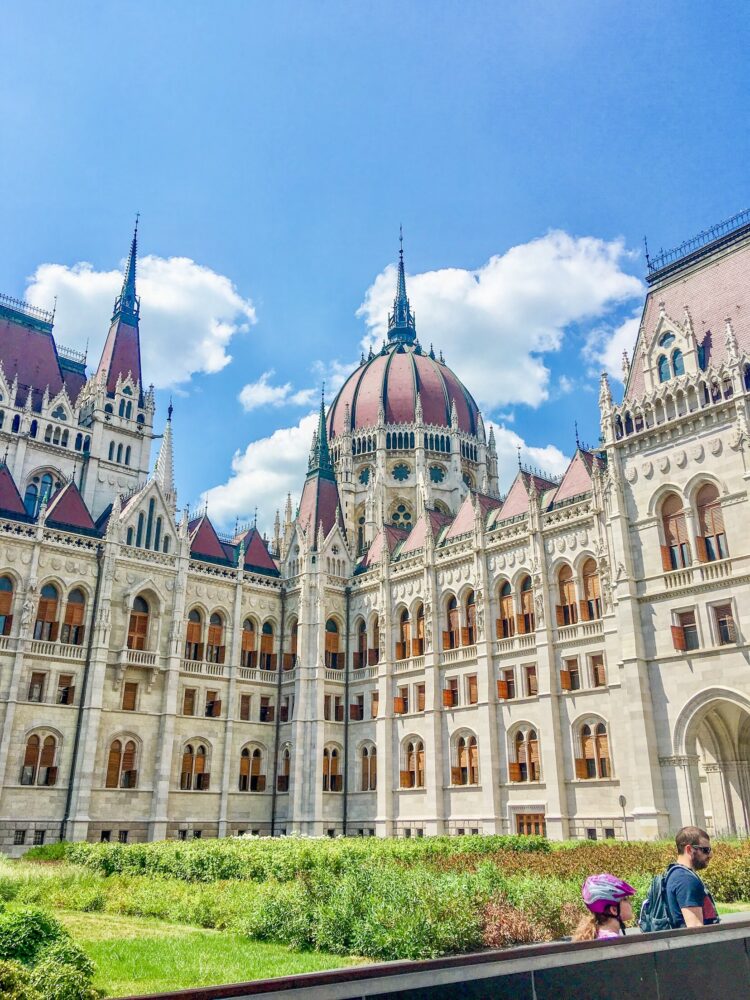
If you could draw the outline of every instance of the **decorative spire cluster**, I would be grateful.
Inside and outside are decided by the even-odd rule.
[[[121,292],[115,302],[113,319],[120,318],[133,326],[138,322],[140,305],[140,300],[136,294],[137,239],[139,215],[136,215],[136,221]]]
[[[400,243],[398,273],[396,296],[394,302],[393,312],[388,316],[388,337],[390,342],[414,343],[416,339],[415,318],[411,310],[406,288],[403,249],[403,238],[401,227],[399,237]]]
[[[310,453],[308,468],[308,476],[316,474],[322,478],[335,481],[335,477],[329,449],[326,423],[324,386],[321,392],[321,400],[318,427],[314,435],[312,447]]]

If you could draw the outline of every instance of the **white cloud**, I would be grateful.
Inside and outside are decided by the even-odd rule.
[[[277,407],[290,403],[296,405],[308,406],[315,400],[315,388],[304,389],[294,392],[292,384],[288,382],[282,385],[271,385],[270,380],[275,373],[272,369],[263,373],[257,382],[246,384],[240,391],[238,399],[246,412],[267,405]]]
[[[605,369],[615,380],[623,382],[623,352],[627,352],[628,357],[632,360],[641,317],[641,309],[613,329],[610,325],[595,329],[589,334],[584,351],[584,356],[591,366],[591,374],[598,374]]]
[[[556,230],[541,238],[512,248],[501,256],[495,256],[475,271],[449,267],[408,277],[407,290],[416,316],[417,334],[425,348],[432,342],[482,405],[490,409],[519,402],[537,406],[549,396],[549,372],[542,355],[561,349],[565,331],[571,325],[601,320],[616,306],[643,294],[641,282],[621,269],[628,255],[621,240],[606,241],[590,237],[576,238]],[[387,314],[392,305],[396,279],[394,266],[389,266],[374,279],[357,314],[365,319],[368,330],[363,346],[378,345],[387,333]]]
[[[523,464],[554,476],[563,475],[570,461],[556,446],[550,445],[541,447],[527,445],[520,435],[505,426],[489,421],[487,428],[488,435],[491,426],[494,430],[498,458],[499,488],[501,493],[507,492],[518,470],[518,448],[521,448],[520,457]]]
[[[232,360],[227,348],[235,334],[246,332],[257,319],[253,303],[241,296],[229,278],[185,257],[163,258],[151,255],[138,260],[137,286],[142,301],[141,322],[141,347],[144,378],[162,388],[186,382],[194,373],[218,373]],[[90,263],[83,262],[70,266],[49,263],[41,264],[30,278],[25,297],[31,303],[47,309],[57,296],[55,331],[60,343],[83,351],[89,343],[89,364],[95,368],[106,335],[114,301],[122,286],[122,271],[96,271]]]
[[[244,450],[235,452],[231,465],[231,473],[227,482],[207,490],[201,497],[208,502],[209,516],[218,524],[230,525],[236,516],[249,519],[257,505],[259,512],[259,525],[262,530],[270,531],[277,508],[283,512],[287,494],[291,492],[296,506],[303,485],[313,433],[317,425],[318,415],[314,410],[302,418],[295,426],[277,429],[270,436],[251,442]]]

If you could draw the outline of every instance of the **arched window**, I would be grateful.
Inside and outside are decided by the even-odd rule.
[[[56,764],[57,748],[57,740],[52,734],[44,735],[33,734],[28,737],[26,744],[20,778],[20,784],[25,785],[53,786],[57,783],[58,769]]]
[[[400,614],[399,623],[399,640],[396,644],[396,660],[402,660],[409,657],[411,644],[411,623],[408,610],[404,609]]]
[[[577,623],[577,611],[572,568],[566,564],[560,570],[558,575],[559,597],[559,603],[557,607],[557,625],[562,627]]]
[[[127,788],[131,789],[137,787],[136,751],[136,743],[132,740],[123,741],[116,738],[111,744],[109,750],[105,786],[109,788]]]
[[[114,461],[115,445],[114,441],[110,441],[108,451],[108,461]]]
[[[447,622],[448,628],[443,634],[443,649],[452,649],[457,648],[460,644],[460,611],[457,600],[453,595],[447,603]]]
[[[253,748],[245,747],[241,750],[239,785],[239,791],[262,792],[266,790],[266,779],[264,762],[262,750],[257,746]]]
[[[540,781],[540,763],[538,735],[536,729],[523,727],[517,731],[512,741],[513,752],[509,767],[509,781],[514,782]]]
[[[36,439],[38,432],[38,423],[36,419],[31,421],[29,434],[31,438]]]
[[[417,656],[423,655],[425,650],[425,616],[424,605],[420,603],[417,608],[416,619],[416,636],[412,641],[412,655]]]
[[[290,670],[296,667],[298,651],[298,623],[295,618],[290,625],[289,648],[289,653],[284,656],[284,669]]]
[[[475,594],[472,589],[467,595],[465,608],[466,618],[466,626],[462,633],[462,645],[474,645],[476,642],[476,613]]]
[[[225,659],[224,626],[223,620],[221,615],[217,613],[213,613],[210,617],[209,622],[207,647],[206,652],[206,661],[216,663],[224,663]]]
[[[125,465],[128,466],[130,465],[131,457],[131,446],[127,446],[125,450]]]
[[[357,625],[356,634],[356,649],[353,666],[356,670],[367,665],[367,628],[364,620],[360,619]]]
[[[504,639],[512,637],[515,631],[515,621],[512,590],[511,585],[509,581],[505,581],[500,588],[499,595],[499,617],[496,622],[496,634],[498,639]]]
[[[189,612],[186,630],[185,659],[193,661],[199,661],[203,659],[202,625],[202,618],[199,610],[193,609]]]
[[[277,662],[277,658],[274,649],[274,631],[272,622],[266,621],[262,627],[261,634],[260,657],[260,666],[262,670],[272,671],[276,670]]]
[[[722,509],[717,488],[712,484],[705,484],[698,492],[696,502],[698,516],[699,534],[696,540],[697,553],[700,561],[704,562],[727,558],[729,554],[725,534]]]
[[[46,584],[41,590],[34,630],[34,639],[48,641],[56,641],[58,634],[58,620],[59,594],[57,588],[51,584]]]
[[[368,653],[368,661],[371,666],[379,662],[380,648],[379,619],[375,616],[372,622],[372,647],[369,648]]]
[[[376,790],[377,784],[377,762],[376,749],[374,745],[367,745],[362,747],[360,754],[361,780],[360,787],[362,791],[371,791]]]
[[[657,362],[657,369],[659,382],[663,383],[669,380],[671,376],[670,368],[668,358],[664,355],[660,355]]]
[[[451,769],[451,783],[455,785],[479,785],[478,754],[477,741],[475,735],[462,735],[455,741],[454,754],[454,763]]]
[[[128,648],[134,650],[145,650],[147,646],[149,625],[149,605],[143,597],[137,596],[134,600],[129,620],[127,643]]]
[[[241,646],[241,666],[253,669],[256,665],[256,635],[254,622],[250,618],[246,618],[243,623]]]
[[[337,623],[332,619],[328,619],[325,628],[325,666],[332,669],[339,669],[343,667],[342,656],[339,651],[339,631]]]
[[[529,634],[535,630],[534,602],[531,577],[526,575],[521,582],[521,614],[517,618],[518,630],[520,634]]]
[[[13,592],[14,590],[11,578],[3,575],[0,579],[0,635],[10,635],[13,619],[12,612]]]
[[[62,447],[67,447],[69,440],[69,433],[68,429],[64,429],[62,433],[61,439],[61,443]]]
[[[53,435],[53,428],[51,424],[47,424],[45,428],[44,439],[45,443],[52,443]]]
[[[277,778],[277,791],[282,792],[289,792],[291,760],[291,751],[289,746],[284,746],[280,757]]]
[[[338,749],[335,747],[325,747],[323,751],[323,791],[340,792],[343,788],[343,779],[340,770],[340,758]]]
[[[208,770],[208,758],[206,745],[189,743],[184,746],[181,765],[180,788],[184,790],[207,790],[210,785],[210,774]]]
[[[400,788],[423,788],[425,784],[425,761],[424,746],[422,740],[410,740],[404,746],[404,758],[400,775]]]
[[[685,371],[683,353],[678,349],[673,352],[672,359],[672,368],[674,376],[677,377],[684,375]]]
[[[83,436],[81,433],[77,433],[74,444],[74,450],[81,451],[82,447],[83,440]]]
[[[30,483],[27,487],[24,498],[24,506],[27,513],[32,517],[36,516],[39,501],[38,492],[38,488],[36,484]]]
[[[79,646],[83,644],[84,632],[85,596],[80,588],[75,588],[68,595],[63,625],[61,635],[61,643]]]
[[[580,756],[575,759],[576,777],[580,779],[607,778],[611,776],[611,767],[607,728],[604,722],[586,723],[581,726],[579,732]]]
[[[116,459],[117,463],[122,463],[123,446],[121,442],[117,447]]]
[[[144,521],[144,516],[143,512],[139,512],[137,522],[135,545],[138,547],[142,546],[143,539]]]
[[[663,568],[667,571],[683,568],[690,564],[690,553],[685,516],[681,499],[674,493],[669,493],[662,503],[662,523],[665,543],[661,548]]]
[[[600,580],[596,563],[592,558],[584,563],[582,570],[583,599],[581,603],[581,617],[585,622],[601,618],[602,612],[600,590]]]

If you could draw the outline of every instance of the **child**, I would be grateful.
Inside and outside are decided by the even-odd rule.
[[[582,892],[583,900],[590,913],[582,919],[573,936],[573,941],[584,941],[598,939],[615,938],[625,933],[625,926],[633,917],[633,910],[630,900],[635,894],[635,890],[627,883],[610,874],[605,873],[588,877],[583,885]]]

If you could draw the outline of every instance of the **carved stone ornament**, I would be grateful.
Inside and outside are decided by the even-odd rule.
[[[506,562],[506,558],[502,555],[497,556],[497,569],[501,570],[505,568]]]
[[[545,546],[547,552],[550,556],[554,553],[555,545],[553,539],[548,539]]]
[[[578,539],[574,533],[569,540],[568,544],[571,550],[571,551],[575,551],[578,545]]]
[[[654,469],[651,461],[646,461],[642,463],[641,469],[644,475],[648,480],[652,477]]]
[[[541,594],[537,593],[535,597],[535,613],[537,626],[544,626],[544,602]]]
[[[635,466],[630,465],[626,468],[625,473],[626,478],[632,485],[637,481],[638,475],[637,471]]]
[[[558,552],[562,553],[566,551],[566,541],[564,537],[558,537],[556,545]]]
[[[669,470],[670,466],[670,462],[668,456],[662,456],[658,461],[659,470],[662,474],[666,474]]]
[[[717,456],[721,454],[722,448],[722,443],[721,439],[717,437],[711,440],[709,447],[712,455]]]
[[[676,465],[680,468],[684,468],[687,462],[687,456],[684,450],[680,449],[675,453],[674,458]]]

